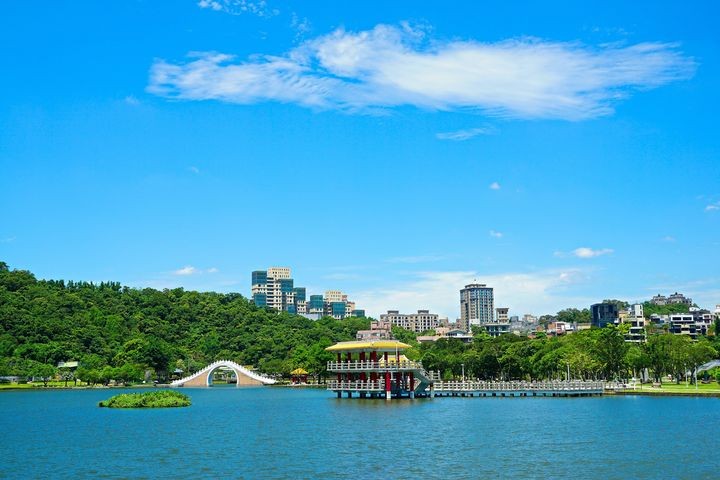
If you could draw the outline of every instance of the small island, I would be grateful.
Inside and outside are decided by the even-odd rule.
[[[167,390],[163,391],[156,391],[139,393],[121,394],[114,396],[107,400],[98,402],[98,407],[119,408],[156,408],[185,407],[190,406],[191,402],[188,396],[176,391]]]

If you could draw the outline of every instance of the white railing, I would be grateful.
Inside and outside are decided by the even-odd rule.
[[[170,386],[180,386],[190,381],[208,373],[217,368],[225,366],[233,370],[238,374],[242,374],[264,384],[272,384],[276,383],[276,380],[256,373],[240,365],[233,361],[227,360],[219,360],[211,364],[195,373],[178,380],[171,382]]]
[[[357,391],[380,392],[384,391],[385,385],[384,380],[368,381],[344,381],[330,380],[327,385],[327,390]]]
[[[327,370],[333,372],[367,371],[376,370],[388,370],[392,371],[403,370],[415,370],[422,369],[422,365],[420,362],[410,361],[391,362],[379,361],[331,361],[327,363]]]
[[[435,381],[434,386],[435,392],[490,391],[598,391],[602,391],[606,385],[602,382],[594,381],[558,381],[536,382],[514,381],[505,382],[489,381],[457,381],[439,382]]]

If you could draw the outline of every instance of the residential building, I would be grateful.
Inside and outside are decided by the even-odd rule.
[[[695,320],[696,328],[697,333],[703,335],[707,335],[710,327],[714,320],[714,316],[709,310],[705,310],[691,307],[690,312],[692,313]]]
[[[621,315],[621,322],[630,324],[630,328],[628,333],[625,337],[626,341],[636,343],[640,343],[645,342],[646,338],[644,312],[642,304],[633,304],[628,309],[628,310]]]
[[[357,309],[354,302],[348,301],[347,295],[338,290],[327,290],[324,295],[310,295],[308,300],[306,287],[294,287],[294,281],[291,277],[291,270],[287,267],[272,267],[265,271],[253,271],[251,285],[252,299],[256,306],[266,306],[273,309],[301,315],[316,320],[324,316],[331,316],[337,319],[341,319],[351,316],[365,316],[365,310]]]
[[[490,336],[495,337],[505,334],[511,333],[510,328],[510,322],[503,323],[497,322],[491,322],[484,325],[485,330]]]
[[[352,316],[354,311],[364,314],[364,310],[356,310],[355,303],[348,300],[348,296],[339,290],[329,290],[325,292],[324,301],[324,313],[326,316],[330,316],[336,319],[341,319]]]
[[[473,283],[465,286],[460,292],[461,323],[469,327],[476,325],[483,326],[494,321],[494,299],[493,288],[488,287],[484,284],[477,284]]]
[[[598,303],[591,306],[592,325],[596,327],[602,328],[611,323],[616,325],[619,321],[619,312],[616,304],[612,303]]]
[[[667,301],[668,304],[679,304],[692,305],[693,303],[691,298],[686,297],[682,294],[676,292],[673,294],[668,296]]]
[[[681,304],[692,305],[692,299],[684,296],[685,295],[676,292],[666,297],[659,294],[651,298],[650,303],[661,306],[665,305],[676,304]]]
[[[298,313],[298,300],[296,295],[301,298],[300,303],[304,303],[305,292],[305,288],[294,288],[294,281],[291,277],[291,272],[289,267],[272,267],[265,271],[253,271],[251,289],[253,302],[258,306],[265,306],[280,311],[287,311],[291,313]]]
[[[391,331],[391,322],[380,320],[371,322],[371,326],[370,330],[359,330],[356,335],[356,340],[366,341],[377,340],[392,339],[393,337]]]
[[[425,332],[429,330],[433,330],[440,326],[440,322],[439,315],[430,313],[429,310],[418,310],[417,313],[409,314],[402,314],[397,310],[388,310],[386,314],[380,314],[380,321],[387,321],[395,325],[414,332],[419,333]]]
[[[508,314],[509,310],[509,308],[505,307],[500,307],[496,308],[496,321],[500,323],[509,323],[510,319]]]
[[[653,305],[663,306],[667,304],[667,297],[659,294],[654,296],[650,299],[650,303],[655,304]]]
[[[691,313],[681,313],[677,314],[671,314],[669,317],[669,332],[678,335],[689,335],[692,339],[697,339],[698,330],[696,325],[695,316]]]

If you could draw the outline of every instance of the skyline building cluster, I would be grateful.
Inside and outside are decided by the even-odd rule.
[[[480,327],[488,334],[495,337],[503,334],[529,332],[544,327],[538,323],[539,318],[526,313],[521,320],[516,316],[510,317],[508,307],[494,307],[494,288],[474,281],[460,290],[460,316],[454,323],[426,309],[420,309],[415,313],[403,313],[398,310],[389,310],[380,316],[376,326],[362,333],[363,338],[384,338],[391,335],[390,328],[396,326],[419,334],[434,330],[439,333],[431,338],[436,339],[448,334],[468,334],[476,327]],[[314,320],[327,316],[337,319],[365,316],[365,310],[357,309],[355,302],[349,300],[348,295],[340,290],[326,290],[323,295],[307,295],[307,288],[295,286],[290,267],[271,267],[266,270],[252,271],[252,301],[257,305],[304,316]],[[617,302],[607,301],[590,305],[590,324],[584,327],[578,324],[554,321],[546,329],[549,334],[565,334],[593,326],[602,328],[609,324],[630,323],[630,328],[625,340],[632,342],[644,342],[646,338],[645,328],[648,323],[641,303],[632,304],[621,310]],[[654,314],[649,320],[656,324],[667,324],[669,333],[689,335],[693,338],[708,332],[711,322],[720,317],[720,304],[715,313],[692,306],[689,313],[660,316]],[[676,304],[693,305],[691,299],[677,292],[668,296],[656,295],[648,302],[655,305],[669,305]]]
[[[266,270],[253,271],[251,275],[251,298],[255,305],[304,316],[316,320],[324,316],[330,316],[336,319],[341,319],[352,316],[365,317],[365,311],[361,309],[356,309],[355,302],[348,300],[348,296],[339,290],[327,290],[324,295],[307,295],[306,287],[295,287],[290,267],[271,267]]]

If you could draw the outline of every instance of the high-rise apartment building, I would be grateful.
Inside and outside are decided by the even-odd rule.
[[[312,319],[318,319],[324,316],[331,316],[337,319],[341,319],[351,316],[365,317],[365,311],[361,309],[356,309],[355,303],[348,300],[348,296],[339,290],[327,290],[324,295],[310,295],[308,299],[306,287],[295,287],[290,268],[284,267],[272,267],[265,271],[253,271],[251,289],[253,302],[258,306],[265,306],[278,310],[302,315]]]
[[[470,284],[460,291],[461,323],[469,329],[473,325],[478,325],[483,326],[494,321],[494,306],[493,287],[488,287],[484,284]]]
[[[305,297],[305,289],[301,287],[294,287],[294,281],[291,277],[291,273],[290,268],[284,267],[272,267],[265,271],[252,271],[252,299],[256,306],[266,306],[279,311],[287,311],[291,313],[298,313],[298,309],[299,303],[302,303],[304,309]]]

